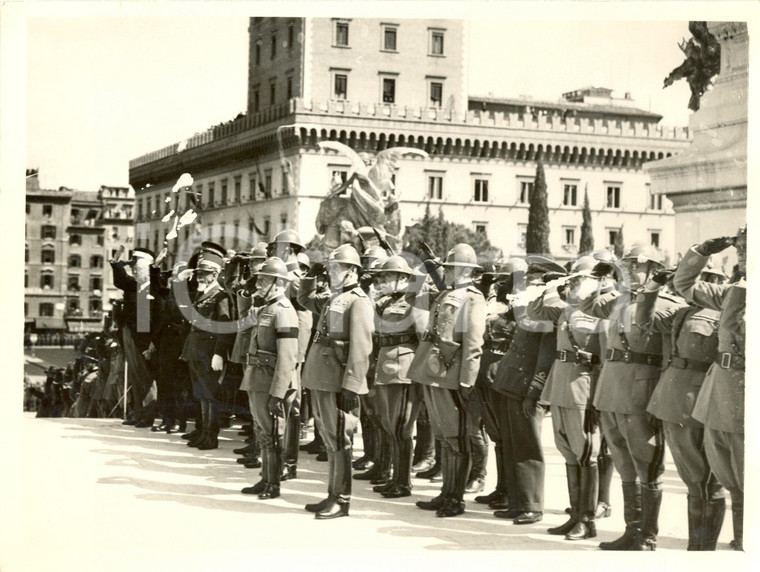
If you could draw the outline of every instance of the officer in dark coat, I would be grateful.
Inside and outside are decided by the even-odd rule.
[[[200,401],[203,428],[200,436],[188,442],[188,446],[196,447],[202,450],[218,448],[219,422],[218,418],[219,406],[218,395],[220,379],[234,341],[236,327],[233,318],[233,306],[228,293],[223,290],[216,280],[222,268],[223,259],[219,252],[223,250],[221,246],[214,249],[203,250],[200,254],[195,272],[198,284],[190,320],[191,329],[183,348],[181,359],[188,362],[195,398]]]
[[[462,514],[465,509],[463,497],[470,470],[471,458],[469,434],[469,396],[477,378],[482,350],[486,313],[486,304],[482,293],[472,285],[472,273],[478,267],[476,254],[470,245],[459,243],[448,252],[444,265],[446,282],[449,287],[439,294],[431,306],[429,322],[409,370],[409,378],[421,385],[435,435],[441,442],[441,457],[444,470],[441,494],[430,501],[418,501],[417,506],[425,510],[435,510],[438,517],[452,517]]]
[[[502,444],[502,451],[509,508],[493,512],[495,517],[513,520],[514,524],[525,525],[539,522],[543,517],[543,504],[545,465],[541,443],[541,431],[545,410],[539,400],[554,358],[555,346],[554,326],[551,322],[531,319],[527,314],[527,305],[531,299],[539,295],[545,287],[541,284],[541,276],[548,271],[564,272],[563,268],[550,260],[536,256],[528,260],[526,279],[529,283],[536,282],[525,288],[525,284],[514,284],[518,292],[511,298],[513,319],[517,323],[509,349],[499,363],[493,384],[493,391],[498,394],[495,407]]]
[[[358,283],[358,274],[361,264],[358,253],[349,245],[342,245],[331,253],[325,265],[314,264],[307,275],[302,279],[298,299],[299,304],[309,310],[319,314],[317,329],[304,366],[303,386],[310,389],[315,420],[327,450],[329,466],[328,497],[321,502],[306,505],[306,510],[316,513],[316,519],[329,519],[348,516],[351,496],[352,444],[351,439],[359,419],[359,396],[367,394],[367,375],[372,348],[373,310],[371,302]],[[327,267],[332,293],[319,293],[316,277]]]
[[[721,312],[718,327],[718,356],[708,371],[692,412],[693,419],[703,423],[705,428],[704,438],[705,452],[712,471],[731,494],[734,535],[731,545],[735,550],[743,550],[744,462],[744,416],[746,317],[746,259],[747,239],[745,225],[735,237],[711,239],[689,249],[679,265],[673,280],[675,287],[689,302]],[[722,251],[731,245],[735,246],[738,258],[738,272],[731,284],[714,284],[697,279],[711,255]]]

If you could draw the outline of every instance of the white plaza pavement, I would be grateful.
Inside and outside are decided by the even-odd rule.
[[[349,518],[317,522],[302,506],[325,497],[326,463],[317,462],[314,456],[301,453],[297,480],[284,482],[280,499],[264,501],[240,493],[240,488],[257,482],[260,471],[237,464],[232,449],[243,445],[237,426],[222,431],[219,449],[203,452],[188,447],[178,434],[168,435],[122,425],[119,419],[37,419],[26,413],[22,423],[22,518],[16,520],[15,533],[20,533],[11,558],[6,553],[2,572],[62,570],[168,570],[205,570],[258,569],[259,560],[272,562],[278,569],[360,569],[357,562],[373,569],[408,568],[409,560],[436,563],[436,570],[475,558],[500,563],[547,556],[544,551],[567,551],[554,554],[553,561],[568,563],[591,562],[593,568],[602,569],[605,562],[620,562],[620,567],[650,556],[598,551],[598,542],[615,538],[623,531],[621,490],[617,474],[612,485],[613,516],[598,521],[598,538],[573,543],[546,533],[547,528],[564,522],[567,499],[563,460],[552,444],[551,419],[545,419],[546,486],[544,521],[529,527],[494,518],[491,511],[467,497],[467,512],[459,517],[443,519],[414,507],[414,501],[436,495],[441,485],[415,478],[413,497],[389,501],[372,492],[366,481],[355,481]],[[657,562],[680,561],[686,554],[686,491],[667,455]],[[727,548],[733,532],[728,510],[718,549],[722,563],[743,557]],[[495,465],[491,446],[486,491],[491,492],[495,483]],[[718,555],[701,553],[690,558],[714,559]],[[354,456],[360,456],[361,440],[358,435]],[[513,554],[508,551],[543,551]]]

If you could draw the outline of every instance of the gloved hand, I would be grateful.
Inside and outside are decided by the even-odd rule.
[[[733,245],[734,241],[734,237],[729,237],[725,236],[706,240],[694,248],[700,254],[704,256],[709,256],[720,252]]]
[[[320,262],[315,262],[310,268],[306,275],[308,277],[315,277],[326,272],[326,268],[324,264]]]
[[[662,269],[657,271],[651,276],[651,280],[662,286],[668,283],[672,278],[674,274],[674,271],[667,269]]]
[[[346,389],[342,389],[340,397],[340,410],[347,413],[351,412],[355,410],[359,407],[359,396],[354,392],[350,390]]]
[[[156,347],[152,341],[149,346],[149,348],[142,352],[143,356],[146,360],[150,360],[152,356],[156,351]]]
[[[283,401],[283,399],[274,396],[270,396],[268,402],[268,408],[269,412],[272,416],[277,417],[284,418],[285,416]]]
[[[535,415],[538,401],[538,399],[532,397],[526,396],[522,403],[522,411],[525,416],[529,418],[533,417]]]
[[[224,364],[224,360],[222,356],[216,354],[212,356],[211,367],[213,371],[222,371]]]
[[[190,268],[183,270],[177,275],[177,280],[179,281],[183,281],[187,280],[191,278],[194,272],[194,269],[188,269]]]
[[[651,428],[658,434],[662,429],[662,421],[653,415],[647,412],[647,420]]]
[[[474,387],[470,386],[460,385],[458,391],[459,394],[464,401],[467,402],[470,400],[470,397]]]

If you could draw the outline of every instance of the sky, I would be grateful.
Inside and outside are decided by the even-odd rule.
[[[39,168],[42,188],[68,187],[94,191],[101,185],[128,185],[128,160],[178,141],[215,124],[231,119],[246,108],[248,48],[247,17],[239,15],[227,17],[151,17],[29,18],[27,32],[27,168]],[[662,79],[684,59],[677,43],[689,35],[686,21],[530,21],[510,19],[507,12],[498,12],[495,17],[470,20],[469,94],[511,97],[529,95],[536,99],[557,100],[561,94],[590,84],[614,89],[621,94],[629,90],[639,107],[664,115],[663,124],[688,126],[688,86],[682,81],[663,91]]]

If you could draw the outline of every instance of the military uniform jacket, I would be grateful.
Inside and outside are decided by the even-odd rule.
[[[372,348],[373,317],[374,311],[370,300],[358,285],[333,293],[317,293],[317,279],[310,277],[303,277],[298,295],[298,303],[306,309],[319,314],[314,340],[308,351],[302,378],[303,387],[311,389],[336,392],[347,389],[358,394],[368,393],[367,376]]]
[[[123,325],[129,327],[140,351],[146,350],[155,334],[155,330],[159,322],[158,285],[159,287],[158,275],[160,271],[151,267],[149,283],[139,287],[135,278],[127,273],[125,268],[126,264],[122,262],[111,262],[114,286],[123,291],[123,299],[121,319]],[[138,331],[138,301],[150,310],[150,322],[145,331]]]
[[[222,289],[218,283],[214,283],[207,290],[197,293],[193,304],[195,309],[190,321],[191,329],[185,341],[181,357],[185,361],[199,361],[210,362],[213,355],[219,355],[226,359],[234,341],[234,332],[225,330],[231,327],[218,324],[232,321],[232,303],[228,294]]]
[[[486,324],[484,336],[483,354],[481,360],[476,384],[488,387],[492,385],[498,366],[499,362],[506,352],[511,342],[514,333],[515,323],[511,317],[510,306],[493,298],[487,301],[486,310]]]
[[[252,329],[255,324],[256,316],[253,305],[253,298],[249,295],[244,294],[242,289],[236,292],[238,315],[238,329],[231,353],[230,360],[235,363],[246,364],[246,357],[252,333]]]
[[[255,325],[250,328],[250,341],[247,354],[247,366],[244,373],[243,388],[248,391],[267,392],[273,397],[283,398],[296,377],[296,367],[298,363],[298,319],[296,311],[290,301],[282,295],[253,310]]]
[[[458,390],[460,386],[473,386],[478,374],[482,349],[486,315],[486,304],[482,293],[472,285],[463,285],[459,287],[445,290],[439,294],[432,304],[427,329],[420,343],[409,370],[409,377],[414,381],[421,384]]]
[[[601,370],[602,344],[600,340],[599,320],[584,313],[560,298],[556,288],[550,288],[541,296],[529,303],[527,313],[530,318],[538,320],[548,320],[557,325],[556,348],[557,352],[540,399],[556,406],[574,409],[586,409],[592,406],[594,391]],[[575,354],[586,352],[591,355],[582,354],[587,361],[581,362]]]
[[[718,360],[724,360],[725,365],[730,365],[740,358],[743,365],[745,355],[746,324],[745,320],[746,300],[746,282],[743,278],[737,283],[720,285],[707,283],[697,279],[707,262],[707,257],[700,255],[691,247],[679,265],[674,278],[674,286],[687,300],[699,306],[716,310],[721,312],[718,327]],[[714,363],[707,372],[704,383],[698,396],[692,416],[703,423],[706,428],[733,433],[744,433],[744,396],[745,370],[731,367],[721,367],[720,363]],[[724,356],[729,353],[730,358]]]
[[[685,305],[677,307],[669,305],[661,306],[660,311],[655,312],[655,304],[659,294],[658,291],[646,291],[637,298],[637,322],[671,339],[670,352],[662,357],[667,359],[666,366],[654,391],[648,406],[647,411],[661,420],[686,426],[699,427],[701,423],[693,419],[691,414],[698,394],[705,377],[705,372],[683,367],[687,364],[709,364],[716,358],[718,342],[717,330],[720,313],[714,310]]]
[[[407,384],[411,383],[408,373],[418,342],[413,313],[416,294],[408,292],[400,292],[395,294],[384,296],[377,300],[375,317],[376,323],[375,328],[377,344],[377,361],[374,381],[375,385],[398,384]],[[398,344],[384,344],[383,340],[393,341],[394,336],[397,340],[406,340]]]
[[[630,297],[636,294],[612,291],[603,293],[598,292],[580,301],[579,310],[600,319],[609,319],[607,334],[607,349],[594,398],[594,406],[601,411],[641,415],[645,414],[650,399],[661,372],[663,348],[662,335],[637,323],[635,317],[636,305]],[[659,357],[660,363],[637,363],[609,359],[610,351],[618,358],[628,351]],[[683,303],[676,298],[662,293],[658,298],[655,309],[662,311],[662,307],[670,305],[677,307]]]

